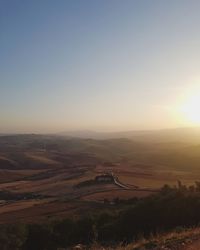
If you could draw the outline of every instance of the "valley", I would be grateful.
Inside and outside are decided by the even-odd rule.
[[[159,143],[153,143],[137,141],[130,139],[110,139],[104,140],[88,139],[70,138],[62,136],[31,135],[0,136],[0,223],[21,222],[41,222],[58,218],[65,218],[94,212],[103,209],[115,208],[115,204],[116,200],[125,200],[145,197],[158,191],[164,184],[168,184],[172,186],[177,185],[178,179],[185,185],[189,186],[194,184],[200,177],[200,172],[197,166],[200,162],[198,155],[199,147],[195,144],[189,144]],[[115,179],[108,181],[96,181],[96,177],[105,175],[113,175]],[[189,151],[185,154],[186,148],[196,147],[196,151],[195,155],[189,155]],[[185,164],[190,159],[192,163],[188,169]],[[167,160],[170,155],[170,162]]]

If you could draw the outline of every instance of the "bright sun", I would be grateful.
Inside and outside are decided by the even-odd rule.
[[[182,105],[181,106],[181,112],[185,118],[186,119],[190,122],[197,125],[198,124],[200,124],[200,93],[198,90],[197,93],[193,94],[185,99]]]

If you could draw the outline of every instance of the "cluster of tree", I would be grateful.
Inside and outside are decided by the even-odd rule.
[[[197,226],[200,221],[200,183],[198,182],[192,188],[184,186],[179,182],[178,187],[172,187],[165,185],[158,193],[146,198],[130,200],[128,206],[126,202],[123,207],[123,201],[120,202],[120,211],[116,213],[112,213],[112,207],[110,211],[81,218],[75,220],[71,219],[67,219],[46,224],[18,225],[5,225],[0,227],[0,243],[1,249],[8,250],[8,249],[17,250],[21,249],[26,250],[30,250],[34,249],[41,250],[54,250],[60,248],[65,248],[80,243],[85,244],[89,244],[95,241],[98,241],[103,244],[116,244],[119,242],[129,242],[141,235],[149,236],[149,234],[166,231],[180,226],[183,227]]]
[[[47,197],[42,195],[31,193],[17,193],[4,190],[1,190],[0,193],[0,200],[10,201],[10,200],[14,201],[21,200],[36,199],[40,199],[45,197]]]

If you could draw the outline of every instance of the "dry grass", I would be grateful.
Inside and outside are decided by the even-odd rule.
[[[88,247],[85,249],[96,250],[149,250],[147,249],[156,250],[200,250],[200,228],[194,228],[190,229],[180,229],[176,231],[166,234],[161,235],[153,236],[149,239],[142,238],[136,242],[131,243],[127,245],[119,244],[118,246],[110,247],[104,247],[97,243],[94,243],[89,249]]]

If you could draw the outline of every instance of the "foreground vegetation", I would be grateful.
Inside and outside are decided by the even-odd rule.
[[[96,242],[105,246],[115,246],[119,244],[127,244],[143,237],[147,238],[158,233],[166,232],[178,227],[189,227],[198,226],[200,219],[200,184],[198,181],[195,186],[186,187],[179,182],[178,187],[172,187],[165,185],[158,193],[146,198],[140,199],[133,199],[125,201],[116,200],[116,204],[119,208],[118,212],[113,213],[113,209],[104,212],[84,217],[54,221],[45,224],[13,225],[0,225],[0,243],[1,249],[19,249],[30,250],[35,249],[39,250],[65,248],[81,243],[88,246]]]
[[[120,244],[113,246],[102,247],[102,245],[95,243],[89,247],[89,250],[150,250],[148,249],[155,250],[199,250],[200,248],[200,229],[199,227],[195,228],[183,228],[179,227],[174,230],[170,231],[169,233],[165,233],[151,236],[148,239],[142,238],[136,241],[134,241],[126,245],[122,244]],[[84,249],[84,246],[81,247]]]

